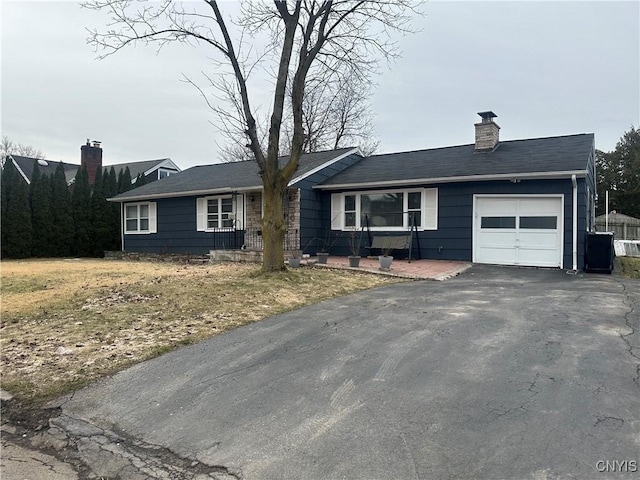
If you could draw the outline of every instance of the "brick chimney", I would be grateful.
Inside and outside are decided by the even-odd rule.
[[[99,141],[90,142],[88,138],[85,145],[81,146],[81,166],[85,166],[87,170],[89,183],[90,185],[94,185],[97,170],[102,168],[102,149]]]
[[[500,127],[492,120],[498,116],[491,111],[477,113],[482,119],[480,123],[475,124],[475,153],[491,152],[498,146],[499,140],[499,133]]]

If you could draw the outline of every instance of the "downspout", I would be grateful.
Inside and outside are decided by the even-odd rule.
[[[577,262],[577,248],[578,220],[577,213],[578,215],[577,201],[578,197],[576,176],[574,173],[571,177],[572,185],[572,263],[573,263],[572,267],[573,271],[578,271]]]
[[[120,202],[121,208],[121,251],[125,252],[125,245],[124,240],[125,242],[124,233],[125,228],[124,209],[124,202]]]

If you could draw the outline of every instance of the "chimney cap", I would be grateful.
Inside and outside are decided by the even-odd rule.
[[[497,116],[494,112],[490,111],[486,111],[482,112],[478,112],[478,115],[482,118],[483,122],[488,122],[492,121],[492,119],[497,117]]]

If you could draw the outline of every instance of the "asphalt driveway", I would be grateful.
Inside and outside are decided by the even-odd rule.
[[[560,271],[476,266],[459,277],[445,282],[414,282],[389,286],[321,303],[262,321],[139,365],[81,391],[62,405],[63,414],[52,422],[63,429],[98,476],[128,478],[346,479],[535,479],[637,478],[640,467],[640,380],[638,335],[640,283],[605,275],[568,275]]]

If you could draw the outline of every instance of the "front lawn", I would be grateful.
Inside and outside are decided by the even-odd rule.
[[[133,364],[176,348],[276,314],[322,300],[398,281],[390,278],[346,271],[306,268],[291,270],[282,274],[262,275],[254,265],[230,264],[186,265],[178,264],[97,260],[55,260],[2,261],[1,272],[0,334],[2,385],[20,400],[37,404]]]

